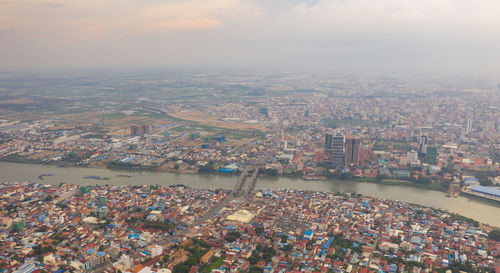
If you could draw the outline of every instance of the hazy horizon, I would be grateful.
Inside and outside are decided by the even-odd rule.
[[[438,71],[452,73],[496,74],[500,72],[500,36],[497,31],[500,27],[500,2],[493,0],[478,1],[468,0],[403,0],[399,1],[381,0],[312,0],[268,1],[226,0],[206,1],[194,0],[184,1],[172,0],[80,1],[58,0],[0,0],[0,70],[38,70],[120,68],[187,69],[216,69],[316,71],[342,70],[387,71]]]

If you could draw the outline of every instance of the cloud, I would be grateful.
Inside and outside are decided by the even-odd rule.
[[[277,18],[276,22],[302,30],[317,32],[338,31],[342,32],[368,29],[389,30],[406,28],[408,32],[416,29],[435,30],[454,28],[492,27],[500,25],[500,0],[484,0],[480,1],[470,0],[349,0],[320,0],[313,4],[306,2],[299,3],[287,10],[282,11]]]
[[[47,33],[59,33],[70,38],[95,36],[101,38],[128,35],[199,29],[209,29],[226,26],[230,29],[235,26],[244,30],[249,29],[258,32],[260,27],[266,30],[285,31],[291,34],[339,34],[348,32],[373,30],[378,31],[404,30],[409,31],[433,31],[460,30],[489,32],[492,27],[500,27],[500,1],[496,0],[348,0],[278,0],[274,1],[254,0],[166,0],[88,0],[84,1],[66,0],[5,0],[0,3],[0,30],[30,33],[41,36]]]
[[[243,0],[17,0],[0,0],[0,57],[3,66],[29,66],[129,65],[161,65],[208,66],[213,65],[258,67],[263,66],[330,68],[335,67],[421,67],[426,69],[443,66],[449,67],[488,68],[500,67],[500,34],[500,0]]]
[[[48,32],[54,34],[46,37],[51,39],[55,37],[71,39],[106,38],[120,37],[145,33],[153,33],[197,29],[208,29],[220,26],[222,22],[216,18],[220,11],[220,7],[231,7],[234,1],[228,0],[221,0],[205,1],[201,0],[173,1],[146,1],[124,0],[87,0],[83,1],[65,0],[52,1],[32,0],[19,0],[14,1],[5,1],[1,3],[0,16],[1,30],[22,33],[29,33],[35,37],[43,38]]]

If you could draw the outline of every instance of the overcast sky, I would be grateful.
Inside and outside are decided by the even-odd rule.
[[[0,0],[0,70],[14,69],[136,67],[198,67],[304,69],[401,69],[465,71],[498,71],[500,67],[500,0],[244,0]]]

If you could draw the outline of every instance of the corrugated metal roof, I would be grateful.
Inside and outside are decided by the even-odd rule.
[[[472,191],[484,194],[491,195],[496,197],[500,197],[500,190],[493,188],[489,187],[481,186],[478,185],[471,188]]]

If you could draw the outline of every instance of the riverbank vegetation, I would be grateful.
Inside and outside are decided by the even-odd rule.
[[[407,186],[412,187],[423,188],[431,190],[442,191],[447,191],[449,185],[449,181],[433,181],[427,177],[420,176],[417,178],[411,177],[395,179],[388,177],[389,176],[378,175],[375,177],[362,177],[354,176],[352,172],[343,172],[338,171],[334,172],[327,172],[326,175],[327,179],[332,180],[336,179],[341,180],[352,180],[358,182],[374,183],[378,184],[387,185]]]
[[[500,242],[500,229],[494,229],[489,232],[489,238],[492,240],[496,240],[494,241]]]
[[[201,166],[199,166],[198,171],[198,173],[205,174],[213,174],[217,173],[217,170],[215,164],[211,163]]]
[[[498,171],[488,170],[479,170],[474,173],[474,175],[479,181],[482,186],[492,186],[493,184],[493,183],[492,179],[497,176],[499,175]]]
[[[24,157],[14,154],[8,156],[0,158],[0,161],[16,163],[31,164],[40,164],[44,163],[40,160],[37,160]]]
[[[109,169],[119,170],[136,171],[155,171],[156,166],[147,166],[138,164],[123,162],[115,161],[111,161],[106,163],[106,167]]]
[[[341,171],[331,172],[327,171],[324,176],[330,181],[337,180],[351,180],[357,182],[373,183],[385,185],[402,186],[414,187],[445,192],[448,189],[449,181],[432,181],[430,178],[421,176],[416,179],[412,177],[395,179],[385,176],[378,175],[377,177],[360,177],[356,176],[351,172],[339,172]],[[105,163],[105,167],[110,170],[129,171],[140,171],[154,172],[158,171],[158,167],[117,161],[110,161]],[[281,175],[277,169],[267,169],[261,168],[258,175],[270,177],[277,177],[281,176],[291,178],[303,178],[303,171],[284,171]],[[0,161],[15,163],[32,164],[37,164],[60,165],[67,162],[56,162],[46,163],[15,155],[11,155],[0,159]],[[218,172],[218,166],[214,163],[210,163],[198,167],[198,174],[221,175],[222,173]],[[234,172],[222,175],[229,175],[238,176],[242,172],[238,170]],[[74,165],[70,163],[70,166],[79,167],[89,167],[86,165]],[[195,164],[195,162],[186,161],[185,164]],[[482,172],[485,176],[490,177],[491,174]]]

